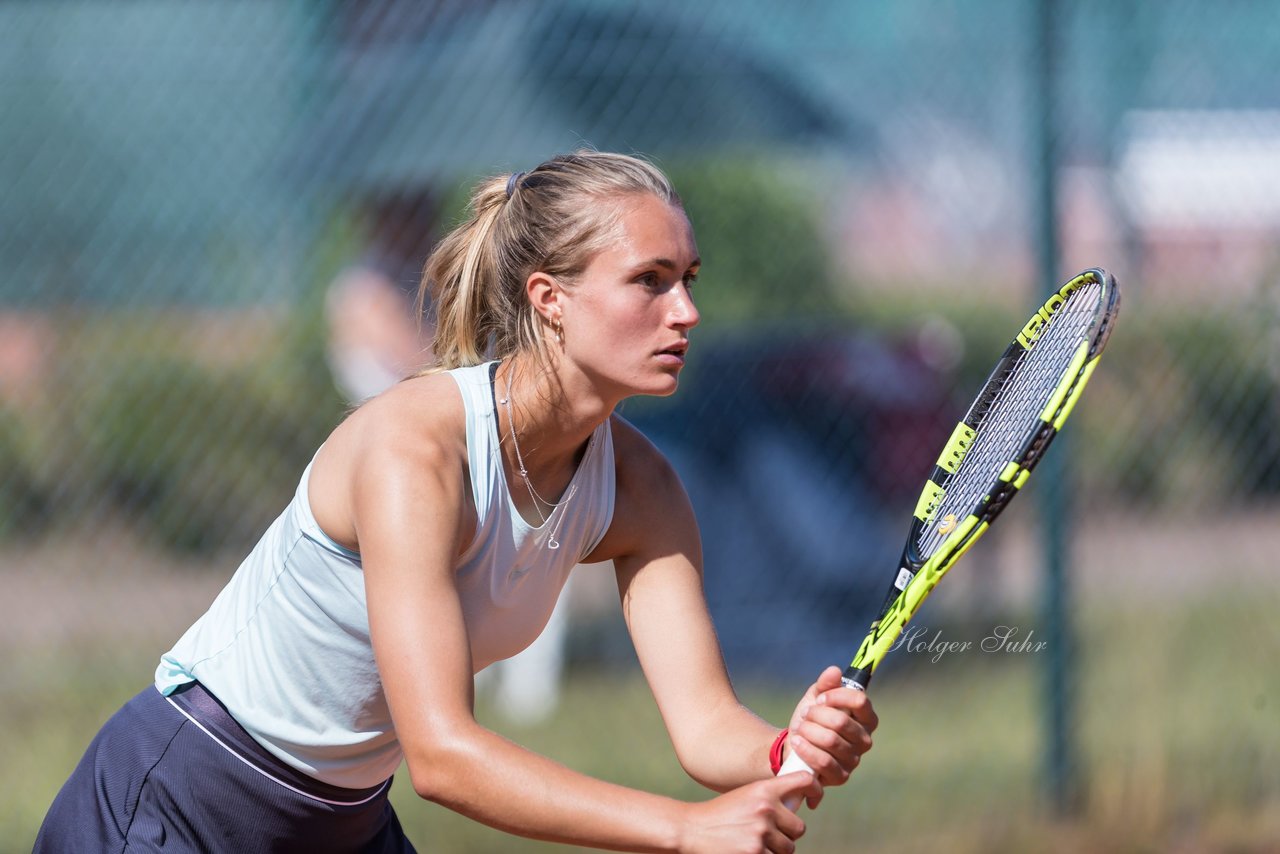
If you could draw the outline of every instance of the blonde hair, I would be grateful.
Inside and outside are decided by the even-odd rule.
[[[542,319],[528,300],[524,285],[533,272],[544,272],[570,283],[586,268],[593,256],[615,238],[620,197],[649,193],[670,204],[681,207],[680,199],[666,176],[652,164],[638,157],[590,151],[580,151],[551,158],[530,172],[490,177],[475,187],[470,202],[468,219],[445,237],[427,260],[418,298],[420,307],[430,295],[435,321],[433,372],[478,364],[490,358],[504,358],[519,352],[542,353]]]

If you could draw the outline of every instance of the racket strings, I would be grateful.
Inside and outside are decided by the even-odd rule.
[[[931,556],[961,520],[976,511],[1007,464],[1019,460],[1027,444],[1042,424],[1040,417],[1081,341],[1085,340],[1095,319],[1102,289],[1100,284],[1094,283],[1076,290],[1046,325],[1033,349],[1021,353],[1006,372],[993,378],[973,409],[980,416],[973,441],[960,467],[945,485],[946,493],[933,519],[922,531],[917,545],[921,557]]]

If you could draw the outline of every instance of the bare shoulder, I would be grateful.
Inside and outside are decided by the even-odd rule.
[[[335,429],[317,455],[311,475],[309,497],[316,520],[329,536],[345,546],[357,548],[356,516],[358,502],[368,502],[371,492],[380,503],[434,484],[457,487],[466,465],[465,409],[456,382],[442,373],[407,379],[362,405]]]
[[[678,473],[668,459],[654,443],[637,428],[620,415],[614,414],[611,418],[611,429],[614,445],[615,465],[619,494],[635,492],[640,496],[652,495],[659,498],[672,488],[684,493]]]
[[[596,552],[591,557],[596,560],[613,559],[655,546],[662,536],[671,535],[686,539],[691,535],[696,537],[696,525],[688,498],[678,473],[666,456],[642,432],[620,415],[614,414],[611,421],[615,460],[616,491],[614,516],[609,530]]]
[[[341,426],[351,428],[361,441],[385,442],[390,441],[422,441],[433,445],[460,436],[464,437],[465,408],[456,382],[448,374],[436,373],[407,379],[361,405]]]

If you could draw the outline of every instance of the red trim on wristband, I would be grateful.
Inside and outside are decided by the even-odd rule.
[[[775,739],[769,751],[769,759],[772,772],[776,777],[783,763],[783,746],[789,733],[789,728],[784,728]]]

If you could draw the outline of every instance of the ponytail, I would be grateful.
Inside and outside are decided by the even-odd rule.
[[[493,253],[492,236],[505,202],[499,179],[491,179],[477,188],[472,200],[473,215],[463,224],[446,236],[428,259],[418,297],[420,310],[430,291],[435,319],[433,350],[436,358],[435,371],[476,364],[485,360],[491,336],[499,325],[487,284],[493,281],[498,272]]]

